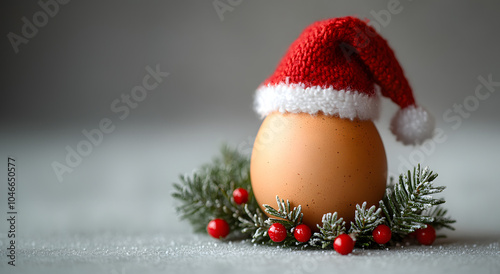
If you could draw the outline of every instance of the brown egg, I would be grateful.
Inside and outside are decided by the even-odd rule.
[[[288,199],[293,206],[302,205],[303,222],[313,229],[317,230],[316,224],[321,224],[323,214],[336,212],[345,219],[347,226],[354,218],[355,206],[365,201],[370,205],[378,205],[379,200],[383,198],[387,177],[387,162],[384,147],[379,134],[372,121],[349,120],[321,114],[313,115],[303,113],[295,114],[274,112],[265,118],[256,137],[251,159],[251,178],[253,191],[259,205],[268,204],[276,208],[276,194],[282,199]]]

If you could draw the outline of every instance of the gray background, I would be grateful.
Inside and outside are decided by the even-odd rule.
[[[180,173],[187,173],[213,157],[223,141],[248,152],[261,122],[252,110],[253,91],[271,73],[289,45],[307,25],[317,20],[338,16],[353,15],[377,22],[374,14],[387,9],[388,1],[244,1],[219,17],[211,1],[73,1],[60,7],[59,12],[15,53],[7,37],[9,31],[20,35],[24,16],[32,22],[33,14],[41,9],[37,2],[9,1],[1,10],[1,43],[2,103],[0,119],[0,179],[5,182],[7,156],[15,156],[18,167],[18,237],[24,247],[20,262],[51,270],[66,263],[54,259],[64,257],[53,250],[66,250],[73,234],[93,238],[103,232],[130,235],[154,233],[168,243],[172,239],[182,239],[187,246],[193,236],[188,225],[177,220],[174,210],[175,203],[170,196],[171,186]],[[499,3],[494,1],[402,1],[401,12],[392,15],[386,26],[380,28],[380,33],[389,40],[414,90],[417,101],[433,112],[446,141],[427,143],[427,147],[406,147],[396,141],[388,129],[389,120],[397,109],[393,103],[384,98],[381,118],[376,124],[384,141],[391,174],[397,174],[404,162],[421,162],[440,173],[438,184],[448,186],[445,194],[451,215],[457,219],[457,231],[448,233],[451,240],[482,236],[498,250],[500,216],[497,210],[500,181],[497,171],[500,160],[499,87],[464,119],[460,126],[442,119],[444,113],[474,94],[480,75],[500,82]],[[81,131],[97,128],[102,117],[111,119],[116,128],[69,174],[65,174],[63,183],[59,182],[51,166],[54,161],[65,162],[66,146],[74,148],[84,137]],[[171,74],[122,120],[110,108],[111,102],[141,83],[147,66],[157,66]],[[0,221],[6,217],[6,184],[0,186]],[[172,250],[168,258],[202,255],[198,249],[179,251]],[[35,261],[43,247],[52,246],[45,260]],[[0,235],[5,243],[7,223],[0,222]],[[68,240],[39,242],[48,235]],[[4,244],[0,253],[2,267],[6,265]],[[219,262],[212,269],[229,267],[227,262]],[[213,246],[211,239],[200,236],[202,240]],[[177,267],[190,264],[194,261],[182,261]],[[110,266],[118,263],[108,258]]]

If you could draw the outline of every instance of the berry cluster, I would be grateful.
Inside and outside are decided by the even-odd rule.
[[[333,249],[340,254],[345,255],[349,254],[354,250],[356,233],[350,234],[342,233],[333,240]],[[219,239],[225,238],[230,232],[230,225],[223,219],[217,218],[210,221],[207,226],[207,232],[213,237]],[[408,235],[415,238],[421,245],[430,245],[434,242],[436,235],[435,229],[430,225],[425,228],[419,229]],[[390,227],[384,224],[379,224],[372,232],[373,241],[378,244],[383,245],[388,243],[392,237],[392,233]],[[287,238],[288,232],[285,226],[280,223],[273,223],[268,229],[267,234],[272,241],[277,243],[282,242]],[[311,229],[306,224],[300,224],[290,230],[295,240],[301,243],[304,243],[309,241],[312,235]],[[238,188],[233,191],[233,199],[235,203],[240,205],[248,202],[248,191],[243,188]]]
[[[281,242],[285,240],[287,236],[287,231],[284,225],[280,223],[273,223],[268,230],[268,234],[271,240],[275,242]],[[293,233],[294,237],[297,241],[302,243],[306,242],[310,239],[312,234],[311,230],[308,226],[304,224],[300,224],[293,229]]]

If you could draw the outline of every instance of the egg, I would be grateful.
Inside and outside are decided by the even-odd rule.
[[[313,230],[317,230],[317,224],[321,224],[323,214],[336,212],[345,220],[347,225],[354,220],[355,206],[366,201],[370,205],[377,205],[384,195],[387,178],[387,161],[384,147],[378,131],[371,120],[352,120],[321,114],[312,115],[307,113],[287,113],[273,112],[265,118],[257,134],[252,153],[250,169],[252,189],[259,205],[268,204],[276,208],[276,196],[291,202],[292,206],[302,205],[303,222]]]

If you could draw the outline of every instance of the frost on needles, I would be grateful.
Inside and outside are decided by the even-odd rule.
[[[445,217],[446,211],[438,205],[445,203],[445,199],[435,199],[432,195],[442,192],[445,188],[444,186],[434,186],[433,181],[439,176],[427,167],[422,170],[419,164],[413,171],[413,175],[409,170],[406,174],[400,174],[398,183],[392,183],[387,187],[385,195],[383,199],[379,204],[386,218],[386,224],[390,227],[392,232],[401,238],[418,229],[427,227],[427,223],[438,229],[444,227],[454,230],[450,225],[454,220]]]

